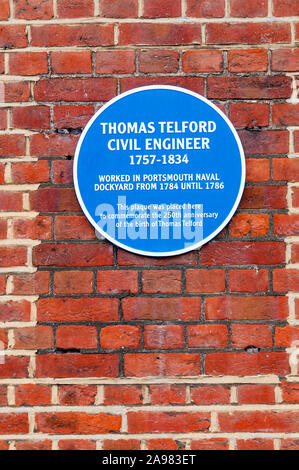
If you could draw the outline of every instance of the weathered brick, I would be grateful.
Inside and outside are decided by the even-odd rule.
[[[18,406],[23,406],[46,405],[51,405],[51,396],[52,398],[51,388],[49,385],[33,384],[20,384],[15,387],[15,404]]]
[[[237,440],[237,446],[238,450],[245,450],[243,451],[249,450],[247,451],[256,450],[274,450],[274,444],[273,440],[269,439],[258,438],[254,439],[248,439],[244,440],[240,439]]]
[[[225,274],[224,270],[199,270],[191,269],[186,271],[186,292],[197,293],[217,292],[221,292],[225,291]]]
[[[0,17],[1,20],[6,20],[9,18],[10,14],[10,4],[9,0],[1,0],[1,4]]]
[[[230,15],[234,17],[245,17],[243,18],[252,17],[262,17],[267,16],[268,10],[268,0],[252,0],[245,2],[242,0],[230,0]]]
[[[111,24],[89,24],[73,25],[51,24],[52,25],[33,26],[31,27],[32,41],[31,40],[32,46],[45,47],[68,46],[108,46],[114,44],[114,26]]]
[[[102,321],[106,322],[118,320],[118,299],[107,299],[109,298],[101,299],[92,298],[70,299],[66,298],[62,299],[53,299],[40,299],[37,303],[37,317],[38,321],[62,322],[60,321]]]
[[[94,4],[93,0],[69,0],[66,2],[63,0],[57,0],[57,14],[59,18],[72,18],[93,17],[94,13]]]
[[[48,161],[40,160],[41,161],[27,163],[23,162],[13,163],[11,166],[11,177],[14,184],[39,183],[48,182],[50,176],[49,165]]]
[[[229,448],[229,440],[222,438],[214,438],[212,439],[206,439],[192,440],[191,443],[191,450],[228,450]]]
[[[217,265],[221,264],[226,265],[249,265],[253,264],[258,265],[271,265],[284,263],[285,257],[285,244],[282,242],[263,241],[259,242],[248,242],[235,241],[231,242],[212,242],[201,249],[201,263],[207,265]]]
[[[290,77],[274,75],[276,76],[212,76],[208,77],[208,98],[217,99],[265,99],[288,98],[291,96],[291,82]],[[254,133],[258,135],[263,133],[262,131]],[[271,134],[276,131],[267,131]]]
[[[171,320],[180,321],[196,320],[200,319],[201,299],[197,298],[156,298],[136,297],[134,298],[129,298],[123,299],[122,303],[124,318],[126,320],[162,320],[167,321]]]
[[[130,73],[134,73],[136,68],[135,60],[135,51],[131,50],[114,50],[110,51],[100,51],[95,54],[96,73],[103,74],[115,74]]]
[[[146,349],[175,349],[184,347],[184,330],[183,326],[175,325],[146,325],[144,328],[144,345]]]
[[[140,385],[105,385],[104,388],[104,400],[103,398],[104,405],[126,405],[141,404],[143,403],[143,399],[142,386]]]
[[[127,0],[125,3],[121,0],[102,0],[100,3],[100,12],[101,16],[105,17],[114,18],[136,18],[138,14],[138,0]]]
[[[237,392],[238,402],[241,404],[254,404],[271,403],[275,403],[275,387],[272,385],[268,385],[264,384],[254,385],[251,384],[249,385],[246,384],[237,386]]]
[[[232,292],[263,292],[268,290],[269,286],[269,275],[268,271],[263,269],[257,270],[249,269],[251,270],[241,270],[237,269],[229,271],[229,290]]]
[[[238,214],[233,217],[230,223],[229,228],[230,235],[233,237],[241,237],[249,235],[249,236],[254,237],[266,236],[268,232],[269,228],[269,216],[264,214]]]
[[[37,0],[14,0],[14,14],[15,18],[20,19],[32,20],[41,19],[51,19],[53,16],[53,4],[52,0],[45,0],[41,3]]]
[[[53,107],[53,117],[54,127],[58,129],[64,128],[68,128],[75,129],[85,127],[85,126],[94,113],[94,109],[93,106],[87,105],[59,105]]]
[[[100,344],[102,348],[109,349],[114,349],[127,348],[134,349],[140,347],[140,335],[141,337],[140,327],[131,325],[115,325],[113,326],[107,326],[101,329],[100,336]]]
[[[36,428],[38,432],[53,434],[100,434],[105,433],[118,432],[120,429],[122,419],[121,415],[114,415],[101,412],[96,414],[91,414],[84,412],[77,412],[74,411],[70,412],[52,412],[36,413]]]
[[[119,45],[126,45],[130,44],[135,45],[169,45],[192,44],[200,44],[202,39],[201,29],[201,25],[197,24],[192,24],[186,23],[182,24],[156,23],[124,23],[119,25]]]
[[[69,439],[63,440],[63,439],[58,441],[58,446],[59,450],[96,450],[96,442],[91,440],[83,439]]]
[[[92,405],[95,404],[96,395],[97,393],[97,389],[96,385],[60,385],[58,393],[59,402],[61,405],[82,406]]]
[[[159,354],[153,353],[142,353],[134,354],[127,353],[124,357],[124,367],[125,375],[135,377],[158,376],[197,376],[201,372],[200,359],[200,354],[178,353],[168,353],[164,354],[160,353]]]
[[[9,246],[10,247],[1,246],[0,249],[0,266],[3,267],[21,266],[25,266],[27,262],[27,249],[26,247],[18,246],[13,247]]]
[[[0,413],[0,434],[19,434],[28,433],[29,429],[28,414],[26,413]]]
[[[144,0],[144,5],[143,18],[150,18],[173,17],[181,17],[181,0],[164,0],[162,4],[160,0]]]
[[[82,101],[107,101],[114,97],[116,90],[116,79],[108,77],[97,77],[95,78],[60,78],[42,79],[37,82],[34,87],[34,96],[37,101],[54,101],[52,102],[63,101],[73,102]]]
[[[193,50],[187,51],[183,54],[182,59],[182,63],[183,71],[188,73],[209,72],[219,72],[223,70],[223,61],[222,52],[217,50],[207,50]]]
[[[87,294],[93,292],[93,272],[89,271],[58,271],[54,273],[54,294],[65,294],[69,295],[78,294]]]
[[[134,412],[130,411],[127,413],[128,421],[128,432],[141,433],[145,433],[154,432],[152,433],[163,432],[207,432],[210,425],[210,414],[201,412],[175,412],[169,413],[144,411]]]
[[[56,333],[56,344],[58,348],[65,349],[97,349],[97,331],[95,327],[89,326],[71,326],[58,326]]]
[[[247,375],[270,374],[284,375],[289,373],[289,364],[287,354],[283,352],[260,352],[251,354],[246,352],[223,352],[219,353],[211,353],[206,355],[205,362],[205,373],[208,375]],[[251,432],[253,431],[254,427],[251,427]]]
[[[24,135],[20,134],[9,134],[7,135],[3,134],[1,135],[0,136],[0,140],[1,156],[4,157],[10,157],[21,156],[25,154],[25,139]]]
[[[288,306],[286,297],[266,296],[252,296],[240,297],[228,296],[226,297],[212,297],[206,299],[205,306],[206,319],[211,320],[223,320],[227,319],[234,320],[281,320],[286,319],[288,312]]]
[[[107,294],[135,293],[138,292],[138,271],[118,270],[109,271],[107,270],[103,271],[99,270],[97,276],[97,290],[102,293]]]
[[[40,212],[58,212],[77,211],[81,210],[79,205],[73,188],[41,188],[36,191],[30,193],[30,205],[32,210]]]
[[[72,354],[66,354],[38,355],[36,358],[36,377],[55,377],[59,378],[82,377],[117,377],[119,373],[118,368],[118,356],[110,354],[89,354],[83,355],[74,353]]]
[[[112,265],[113,261],[113,249],[111,245],[105,244],[98,245],[92,244],[73,244],[69,245],[61,244],[56,245],[54,244],[43,244],[45,245],[40,245],[34,248],[33,253],[33,262],[35,265],[46,266],[68,266],[75,267],[80,266],[84,267],[93,266],[99,266]]]
[[[38,216],[32,219],[30,218],[15,218],[13,221],[13,233],[15,238],[22,239],[48,239],[52,238],[52,218],[45,216]]]
[[[95,232],[92,226],[84,216],[57,216],[55,219],[55,239],[67,239],[71,238],[84,239],[95,239]]]
[[[230,401],[230,388],[226,386],[220,385],[206,385],[202,386],[191,386],[191,402],[198,405],[213,404],[228,404]]]
[[[299,234],[299,215],[297,214],[289,214],[291,215],[283,214],[274,214],[274,227],[273,229],[275,234],[281,236],[295,236]]]
[[[245,187],[244,193],[239,206],[241,210],[242,209],[283,209],[287,207],[287,202],[286,198],[287,194],[286,187],[282,186],[252,186],[250,187]]]
[[[175,384],[158,384],[156,385],[150,385],[149,387],[150,403],[152,404],[167,405],[172,404],[174,405],[185,404],[186,400],[186,389],[185,385]]]
[[[51,55],[52,72],[59,74],[66,74],[77,73],[81,74],[88,73],[92,72],[91,51],[77,51],[67,52],[52,52]]]
[[[9,53],[9,70],[10,74],[15,75],[35,75],[46,74],[48,71],[47,52],[18,52],[16,53]]]
[[[249,182],[261,182],[268,181],[270,178],[270,162],[268,159],[264,159],[259,157],[260,158],[247,158],[246,161],[246,181]]]
[[[273,0],[273,12],[274,16],[280,17],[289,16],[298,16],[299,14],[299,4],[298,0]]]
[[[166,76],[159,77],[155,77],[144,76],[140,77],[128,77],[120,79],[121,87],[121,93],[137,87],[153,85],[169,85],[176,86],[188,89],[200,94],[204,94],[204,79],[201,77],[192,77],[176,76],[164,77]]]
[[[53,347],[53,332],[51,327],[39,325],[39,326],[32,327],[18,328],[14,330],[14,349],[49,349]]]
[[[204,0],[199,2],[196,0],[186,0],[186,4],[187,8],[186,12],[187,16],[192,17],[210,18],[211,17],[224,17],[225,13],[225,0]]]
[[[276,180],[291,181],[295,181],[297,180],[297,176],[299,169],[299,159],[295,158],[294,159],[284,158],[275,158],[277,159],[273,159],[273,179]]]
[[[12,379],[19,378],[27,378],[28,376],[29,357],[19,356],[5,356],[4,364],[1,364],[0,371],[0,378],[8,378]],[[2,412],[0,415],[0,433],[1,431],[1,417],[3,417]],[[7,434],[8,428],[9,430],[9,425],[7,426],[5,434]],[[25,429],[23,432],[27,432]]]
[[[207,37],[207,44],[262,44],[289,43],[291,39],[290,25],[286,23],[271,22],[251,23],[248,22],[244,23],[210,23],[206,25]]]
[[[266,49],[236,49],[228,51],[228,70],[233,73],[244,72],[263,72],[267,71],[268,65],[268,54]]]
[[[133,265],[136,266],[158,266],[181,265],[196,265],[196,251],[192,251],[188,253],[181,255],[163,258],[159,257],[147,257],[134,254],[124,250],[118,249],[118,258],[117,258],[119,266],[129,266]]]
[[[245,432],[250,430],[250,432],[295,432],[298,417],[298,413],[294,411],[284,411],[280,412],[272,411],[237,411],[233,413],[219,413],[219,430],[225,432]]]
[[[18,48],[22,48],[27,46],[28,42],[26,32],[25,25],[0,25],[0,47],[5,49]]]
[[[119,451],[122,450],[140,450],[141,446],[141,442],[136,439],[119,439],[115,440],[107,439],[108,440],[103,440],[102,449],[105,450]]]
[[[33,274],[22,275],[22,274],[13,276],[13,294],[22,295],[49,294],[49,273],[40,271]]]
[[[227,327],[223,325],[196,325],[187,327],[188,341],[188,347],[193,348],[214,348],[212,349],[224,348],[228,346],[228,334]]]
[[[10,301],[0,302],[0,321],[4,322],[11,321],[29,321],[30,317],[31,305],[27,300],[22,300],[16,301],[8,300]]]
[[[181,271],[175,270],[145,270],[142,274],[142,288],[143,292],[148,293],[180,293],[182,288],[181,283],[182,274]]]

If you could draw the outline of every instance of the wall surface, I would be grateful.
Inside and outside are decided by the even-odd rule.
[[[297,84],[299,73],[299,0],[0,0],[0,261],[0,339],[6,355],[0,357],[0,449],[299,449],[299,382],[297,356],[299,341],[299,236],[299,104]],[[94,231],[80,210],[73,188],[72,162],[75,146],[83,127],[99,106],[123,91],[149,83],[179,85],[208,97],[227,114],[239,132],[246,153],[247,184],[238,212],[219,236],[199,250],[175,257],[157,259],[133,255],[95,238]]]

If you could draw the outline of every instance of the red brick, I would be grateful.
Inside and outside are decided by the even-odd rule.
[[[59,74],[80,73],[92,73],[91,51],[69,51],[67,52],[52,52],[51,57],[52,71]]]
[[[3,219],[0,219],[0,239],[6,239],[7,237],[7,220]]]
[[[29,107],[12,108],[12,125],[17,128],[32,129],[49,129],[50,125],[50,108],[46,106],[27,106]]]
[[[277,327],[275,331],[275,342],[277,347],[298,347],[299,343],[299,328],[295,326],[292,326],[288,325],[284,327]]]
[[[230,119],[236,127],[244,127],[248,128],[260,126],[269,126],[269,113],[270,111],[269,104],[261,103],[231,103],[229,106],[229,117]]]
[[[68,184],[73,182],[73,162],[70,160],[56,160],[58,161],[53,161],[52,166],[52,179],[53,183],[64,184]]]
[[[97,389],[96,385],[59,385],[59,403],[62,405],[81,406],[94,405],[97,393]]]
[[[283,103],[273,103],[272,108],[272,119],[274,124],[278,126],[293,126],[297,125],[299,117],[299,105],[295,104]]]
[[[268,0],[253,0],[246,2],[243,0],[230,0],[230,15],[234,17],[262,17],[267,16],[268,12]]]
[[[191,399],[192,403],[199,405],[216,404],[228,404],[230,401],[230,388],[226,386],[220,385],[215,385],[211,386],[191,386]]]
[[[186,271],[186,292],[198,293],[213,292],[221,292],[225,291],[225,274],[224,270],[197,270],[193,269]]]
[[[53,111],[53,117],[54,127],[58,129],[63,128],[68,128],[75,129],[85,127],[85,126],[94,113],[94,109],[93,106],[87,105],[63,105],[61,106],[54,106]]]
[[[104,390],[104,402],[103,400],[104,405],[127,405],[142,404],[143,402],[142,385],[105,385]]]
[[[7,110],[5,109],[1,109],[0,112],[0,127],[1,131],[2,129],[6,129],[7,127]]]
[[[129,44],[136,45],[169,45],[192,44],[200,44],[202,36],[201,33],[201,25],[197,24],[191,24],[187,23],[183,24],[155,23],[124,23],[119,25],[119,45],[125,45]]]
[[[147,270],[142,273],[143,292],[148,293],[180,293],[182,288],[181,285],[181,279],[182,275],[181,271],[175,270],[155,270]]]
[[[0,413],[0,434],[21,434],[28,433],[29,429],[28,414],[26,413]]]
[[[277,159],[273,159],[273,178],[274,180],[297,181],[297,176],[299,169],[299,159],[295,158],[294,159],[284,158],[275,158]]]
[[[40,245],[34,248],[33,253],[33,262],[35,265],[48,266],[68,266],[75,267],[80,266],[84,267],[112,265],[113,261],[113,246],[106,244],[73,244],[69,245],[61,244],[48,244],[44,245]]]
[[[5,20],[9,18],[10,14],[10,4],[9,0],[1,0],[1,4],[0,17],[1,20]]]
[[[244,440],[240,439],[237,440],[237,446],[238,450],[249,450],[247,451],[256,450],[274,450],[274,444],[273,440],[260,438],[261,439],[248,439]]]
[[[9,246],[10,247],[1,246],[0,249],[0,266],[3,267],[21,266],[25,266],[27,262],[27,249],[26,247],[16,246],[15,247]]]
[[[15,449],[18,450],[22,451],[27,450],[42,450],[40,451],[47,450],[51,450],[52,448],[52,441],[50,440],[42,440],[44,441],[34,440],[30,441],[26,440],[22,441],[16,441],[15,444]]]
[[[210,424],[210,413],[194,412],[159,412],[141,411],[139,412],[127,412],[128,422],[128,432],[141,433],[182,432],[208,432]]]
[[[263,72],[267,71],[268,65],[268,54],[266,49],[238,49],[234,50],[228,51],[228,70],[231,72]]]
[[[17,211],[21,211],[23,207],[23,194],[20,192],[8,192],[0,191],[0,211],[13,211],[13,212]]]
[[[192,77],[176,76],[164,77],[166,76],[159,77],[155,77],[144,76],[140,77],[128,77],[120,79],[121,85],[121,93],[137,87],[153,85],[169,85],[176,86],[188,89],[200,94],[204,94],[204,79],[201,77]]]
[[[37,19],[51,19],[53,16],[53,4],[52,0],[45,0],[41,3],[37,0],[30,0],[30,2],[27,0],[14,0],[14,14],[15,18],[20,19],[34,20]]]
[[[40,212],[54,212],[75,211],[79,211],[80,207],[77,200],[74,189],[72,188],[42,188],[35,191],[30,194],[30,201],[31,209]]]
[[[97,349],[97,331],[95,327],[87,326],[81,326],[62,326],[58,327],[56,334],[56,344],[58,348],[65,349]]]
[[[48,161],[44,160],[34,162],[30,163],[25,162],[17,163],[12,163],[11,168],[12,182],[16,184],[37,183],[48,182],[50,173],[49,170],[49,165]]]
[[[192,50],[184,52],[182,59],[182,63],[183,71],[188,73],[207,72],[219,72],[223,70],[223,65],[222,52],[217,50]]]
[[[286,198],[287,194],[286,187],[284,186],[253,186],[249,187],[246,187],[241,200],[240,205],[240,209],[281,209],[286,208],[287,204]]]
[[[51,405],[51,397],[52,395],[51,386],[47,385],[33,384],[22,384],[20,385],[16,385],[15,390],[15,404],[18,406],[24,406],[45,405]]]
[[[39,355],[36,358],[36,377],[54,377],[59,378],[82,377],[117,377],[119,372],[118,369],[118,356],[111,354],[81,354],[71,353],[73,354]]]
[[[100,336],[100,344],[102,348],[111,349],[130,348],[134,349],[140,347],[140,327],[128,325],[117,325],[113,326],[107,326],[101,329]]]
[[[30,317],[31,305],[27,300],[14,301],[5,301],[5,303],[1,302],[0,305],[0,318],[1,322],[12,321],[29,321]]]
[[[31,27],[32,39],[32,46],[45,47],[68,46],[108,46],[114,44],[114,26],[111,24],[87,24],[73,25],[51,24],[52,25],[33,26]]]
[[[276,76],[212,76],[208,77],[208,98],[217,99],[266,99],[289,98],[291,95],[291,82],[290,77],[274,75]],[[260,131],[254,133],[258,136],[267,134],[272,135],[276,134],[277,132],[287,134],[287,131],[275,131]]]
[[[299,51],[296,49],[280,49],[272,51],[271,67],[273,71],[299,71]],[[295,108],[297,106],[290,104],[282,103],[280,105],[285,105],[286,109],[291,107]]]
[[[27,378],[28,376],[29,357],[17,356],[5,356],[4,364],[1,364],[0,371],[0,378],[13,378],[11,379],[20,378]],[[1,429],[1,420],[2,414],[0,414],[0,431]],[[9,432],[5,432],[6,435]],[[23,431],[26,432],[28,431]]]
[[[253,353],[239,352],[235,353],[227,352],[223,352],[219,353],[211,353],[206,355],[205,362],[205,373],[208,375],[248,375],[271,374],[284,375],[289,373],[289,366],[288,355],[283,352],[265,352]],[[250,432],[252,432],[255,428],[251,427]]]
[[[143,73],[173,73],[178,71],[179,67],[179,52],[172,50],[149,49],[151,50],[143,50],[139,52],[139,71]]]
[[[107,101],[114,97],[116,90],[116,79],[108,77],[100,78],[56,78],[39,80],[34,87],[34,96],[37,101],[66,101],[70,102],[85,101]]]
[[[256,242],[243,242],[236,241],[232,242],[212,242],[205,246],[201,251],[201,263],[207,265],[217,265],[221,264],[226,265],[249,265],[253,264],[256,265],[263,264],[261,265],[282,264],[285,260],[285,244],[282,242],[270,242],[266,241]]]
[[[17,219],[17,218],[13,220],[13,229],[14,237],[20,239],[48,239],[52,238],[52,218],[50,217],[39,216],[33,219],[29,218]]]
[[[299,153],[299,132],[296,130],[295,129],[293,136],[294,134],[294,149],[295,153]]]
[[[187,0],[186,3],[187,9],[186,14],[190,17],[200,17],[204,18],[215,17],[224,17],[225,13],[225,0],[204,0],[199,2],[196,0]]]
[[[181,17],[181,0],[164,0],[162,4],[160,0],[144,0],[144,5],[143,18],[150,18],[173,17]]]
[[[63,321],[99,321],[106,322],[118,320],[118,299],[97,299],[93,298],[69,299],[66,298],[62,299],[40,299],[37,303],[37,317],[38,321],[58,322]]]
[[[297,188],[293,187],[292,190],[292,205],[295,207],[299,207],[299,188]]]
[[[25,25],[0,25],[0,47],[6,49],[27,47],[28,43],[26,32]]]
[[[212,439],[203,439],[195,440],[191,441],[191,450],[228,450],[229,448],[229,442],[227,439],[221,438],[216,438]]]
[[[177,325],[146,325],[144,329],[144,344],[146,349],[169,349],[184,348],[184,327]]]
[[[283,402],[288,403],[299,403],[299,384],[297,383],[288,383],[287,381],[283,381],[281,385],[282,394],[283,400]]]
[[[298,16],[299,14],[299,4],[298,0],[273,0],[273,15],[278,17],[281,16],[281,17],[288,16]]]
[[[238,214],[233,217],[230,223],[229,228],[230,235],[233,237],[241,237],[249,235],[249,236],[254,237],[266,236],[268,232],[269,228],[269,216],[264,214]]]
[[[18,52],[16,53],[9,53],[9,70],[10,74],[15,75],[34,75],[47,74],[48,70],[47,52]]]
[[[135,439],[121,439],[113,440],[109,439],[111,440],[103,440],[102,449],[103,450],[111,450],[115,451],[122,450],[140,450],[140,441],[139,441]]]
[[[58,445],[59,450],[96,450],[96,442],[85,439],[79,440],[81,439],[67,439],[65,440],[59,440]]]
[[[102,293],[108,294],[134,293],[138,292],[138,271],[127,271],[123,270],[115,271],[117,270],[109,271],[106,270],[104,271],[99,270],[97,276],[97,290]]]
[[[18,328],[14,330],[14,349],[47,349],[53,347],[53,332],[51,327],[47,326],[43,326],[39,325],[39,326],[32,327]]]
[[[137,255],[124,250],[118,249],[118,257],[117,261],[120,266],[158,266],[181,265],[195,265],[196,263],[197,255],[196,251],[192,251],[186,254],[182,255],[175,256],[162,258],[148,257]]]
[[[22,295],[48,294],[49,290],[49,273],[40,271],[33,274],[29,274],[23,275],[22,274],[13,276],[13,294]]]
[[[6,290],[6,275],[0,275],[0,292],[1,294],[5,294]]]
[[[9,443],[8,441],[0,440],[0,450],[9,450]]]
[[[281,439],[280,450],[299,450],[299,440],[297,439],[293,439],[289,438],[291,439]]]
[[[284,292],[285,291],[290,291],[297,292],[299,288],[299,270],[295,269],[275,269],[273,272],[273,287],[274,291]]]
[[[1,406],[5,406],[8,405],[7,394],[7,387],[5,386],[0,386],[0,404]],[[1,446],[0,449],[1,451]]]
[[[55,294],[87,294],[93,292],[93,272],[89,271],[59,271],[54,273],[54,290]]]
[[[29,82],[24,81],[20,82],[16,81],[15,82],[11,81],[13,82],[6,82],[4,85],[4,92],[5,102],[25,102],[29,100],[30,94],[30,86]]]
[[[259,182],[268,181],[270,178],[270,162],[268,159],[256,158],[248,158],[246,161],[246,181],[249,182]]]
[[[270,296],[253,296],[239,297],[227,296],[225,297],[214,297],[206,299],[205,306],[206,319],[211,320],[254,320],[263,320],[267,321],[272,320],[281,320],[286,319],[288,312],[288,305],[286,297]]]
[[[30,136],[30,154],[33,156],[66,156],[73,155],[78,141],[79,137],[78,135],[66,134],[35,134]]]
[[[57,14],[59,18],[77,18],[94,17],[94,4],[93,0],[69,0],[66,2],[63,0],[57,0]]]
[[[103,74],[113,74],[130,73],[134,73],[136,68],[135,61],[135,51],[131,50],[115,50],[111,51],[100,51],[95,54],[96,73]]]
[[[182,405],[186,403],[186,389],[185,385],[169,384],[162,384],[158,385],[149,385],[150,402],[151,404],[160,405],[167,405],[171,404],[176,405],[182,404]]]
[[[207,40],[207,44],[260,44],[289,43],[291,40],[291,36],[290,25],[286,23],[267,22],[253,23],[245,22],[247,23],[210,23],[206,25]]]
[[[146,442],[148,442],[148,450],[178,450],[184,448],[185,448],[185,443],[182,443],[177,440],[171,439],[163,439],[159,438],[161,439],[150,439]],[[179,446],[180,443],[180,448]]]
[[[100,3],[100,12],[101,16],[111,18],[136,18],[138,15],[138,0],[127,0],[125,3],[121,0],[102,0]]]
[[[95,239],[95,232],[93,227],[84,216],[57,216],[55,219],[55,239],[67,239],[71,238],[84,239]]]
[[[295,263],[299,262],[299,244],[295,243],[292,245],[291,254],[291,262]]]
[[[4,184],[5,180],[5,165],[1,163],[0,166],[0,184]]]
[[[60,412],[38,413],[36,415],[36,428],[37,432],[40,432],[52,434],[98,434],[114,432],[119,432],[121,424],[121,415],[113,415],[100,412],[96,414],[91,414],[83,412],[77,412],[73,411],[71,412]]]
[[[263,269],[258,270],[256,269],[244,270],[240,270],[236,269],[229,272],[229,290],[232,292],[263,292],[268,291],[269,287],[269,276],[268,271]]]
[[[24,135],[20,134],[13,134],[7,135],[3,134],[1,135],[0,136],[0,140],[1,156],[4,157],[10,157],[21,156],[25,154],[25,139]]]
[[[201,299],[197,298],[152,298],[138,297],[136,298],[127,298],[122,301],[124,320],[151,320],[153,321],[158,320],[169,321],[173,320],[177,321],[200,320],[201,303]]]
[[[188,347],[203,348],[224,348],[228,346],[228,334],[227,327],[223,325],[194,325],[187,327],[188,341]]]
[[[141,353],[139,354],[125,354],[124,359],[124,365],[125,375],[135,377],[160,376],[197,376],[200,372],[201,368],[200,363],[200,354],[178,353],[154,354],[156,353]]]
[[[296,432],[297,428],[298,412],[290,411],[279,412],[275,411],[237,411],[233,413],[219,413],[219,430],[225,432],[261,432]]]
[[[239,385],[237,388],[237,392],[238,402],[241,404],[254,404],[271,403],[275,403],[275,387],[272,385],[267,385],[263,384],[257,385],[249,384],[251,385]]]

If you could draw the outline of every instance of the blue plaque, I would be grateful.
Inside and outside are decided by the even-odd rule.
[[[154,85],[131,90],[116,97],[102,107],[87,124],[77,145],[74,162],[74,181],[77,197],[85,215],[98,232],[117,246],[134,253],[151,256],[168,256],[181,254],[200,247],[216,236],[231,219],[239,204],[245,185],[245,160],[241,142],[232,124],[216,106],[203,97],[191,91],[174,86]]]

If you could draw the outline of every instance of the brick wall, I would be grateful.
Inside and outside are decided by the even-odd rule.
[[[298,294],[299,228],[299,140],[297,80],[299,69],[299,0],[78,0],[0,0],[0,8],[0,262],[0,337],[6,358],[0,357],[0,449],[299,449],[299,380],[296,361],[299,342],[299,299]],[[72,180],[72,158],[81,130],[100,105],[124,90],[148,84],[179,85],[208,97],[226,113],[239,131],[246,153],[247,185],[238,212],[223,232],[200,250],[176,257],[156,259],[134,255],[98,240],[76,201]]]

